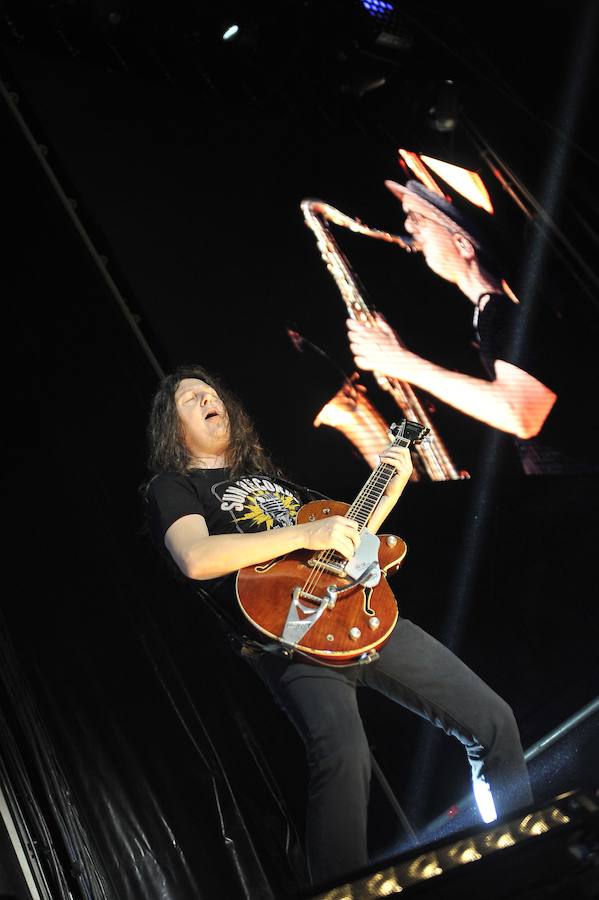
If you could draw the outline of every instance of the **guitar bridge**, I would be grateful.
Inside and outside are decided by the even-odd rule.
[[[314,555],[306,564],[312,568],[319,567],[326,572],[345,579],[353,579],[354,583],[358,582],[367,587],[374,587],[380,582],[381,572],[378,562],[378,556],[380,541],[379,537],[364,529],[360,536],[360,542],[354,556],[348,560],[333,556],[324,560]],[[365,581],[363,577],[368,573]]]
[[[323,561],[319,560],[315,557],[308,560],[307,565],[312,568],[317,566],[327,572],[331,574],[347,577],[346,567],[347,565],[347,560],[343,562],[337,562],[333,560]]]

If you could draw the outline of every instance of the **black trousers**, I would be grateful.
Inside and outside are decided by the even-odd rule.
[[[309,778],[306,849],[312,883],[335,879],[367,863],[367,811],[371,773],[370,750],[357,705],[356,688],[362,686],[373,688],[457,738],[463,745],[472,770],[474,794],[485,822],[533,801],[517,725],[511,708],[452,652],[412,622],[401,618],[377,660],[367,665],[333,668],[285,659],[265,652],[252,663],[300,734],[306,747]]]

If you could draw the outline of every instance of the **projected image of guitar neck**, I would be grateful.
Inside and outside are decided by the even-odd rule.
[[[320,254],[338,288],[346,308],[348,344],[357,370],[372,375],[377,388],[390,393],[405,417],[423,422],[429,429],[429,440],[418,447],[417,478],[441,481],[469,477],[452,448],[452,435],[434,415],[434,408],[449,409],[508,436],[514,458],[525,474],[599,471],[599,465],[565,439],[567,410],[560,397],[563,378],[555,332],[543,325],[536,332],[527,327],[530,320],[511,287],[497,249],[498,225],[489,191],[478,173],[409,151],[400,150],[403,180],[384,180],[383,192],[389,191],[397,202],[397,232],[374,228],[317,198],[304,199],[301,206],[305,221],[314,234]],[[394,258],[388,257],[396,273],[401,266],[403,296],[378,297],[365,290],[364,283],[382,284],[380,273],[364,272],[362,253],[360,275],[337,239],[344,233],[359,236],[393,245]],[[339,410],[346,396],[333,398],[315,421],[341,428],[356,447],[367,442],[366,433],[359,438],[364,405],[355,408],[351,425],[348,409]],[[455,311],[464,319],[464,304],[468,304],[469,330],[462,335],[448,328],[447,348],[459,364],[449,367],[438,351],[449,309],[448,291],[455,290]],[[414,336],[414,309],[427,303],[427,322],[420,322],[421,334]],[[419,350],[414,350],[402,337],[402,323],[407,324]],[[429,271],[423,283],[422,262]],[[374,405],[377,398],[369,388]],[[429,338],[430,355],[425,351]]]

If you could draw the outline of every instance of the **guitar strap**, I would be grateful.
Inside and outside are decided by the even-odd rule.
[[[239,625],[218,599],[201,587],[196,586],[193,591],[200,596],[204,603],[214,615],[236,654],[243,657],[252,656],[266,652],[276,653],[280,655],[288,655],[283,645],[279,642],[262,643],[248,636],[240,630]]]
[[[295,487],[304,492],[308,494],[313,496],[314,499],[318,499],[325,500],[329,501],[331,498],[312,488],[306,486],[298,485],[293,483]]]

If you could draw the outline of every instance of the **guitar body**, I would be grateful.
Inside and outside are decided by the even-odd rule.
[[[397,603],[387,582],[386,573],[396,571],[408,551],[405,542],[394,535],[381,535],[377,555],[381,573],[379,582],[370,588],[359,583],[344,592],[342,588],[352,582],[351,576],[311,567],[309,563],[317,556],[322,556],[322,551],[301,550],[239,571],[236,580],[237,597],[243,614],[259,632],[320,663],[331,666],[353,664],[363,655],[378,650],[390,636],[398,617]],[[348,513],[349,505],[341,502],[318,500],[305,505],[298,511],[297,524]],[[326,599],[328,586],[335,586],[340,592],[334,604],[319,605],[319,600]],[[292,617],[299,629],[308,627],[299,639],[289,640],[289,622]],[[305,589],[299,609],[293,606],[293,616],[290,612],[298,588]],[[321,609],[312,626],[307,627],[310,615]],[[363,539],[367,537],[371,543],[373,537],[365,533]]]

